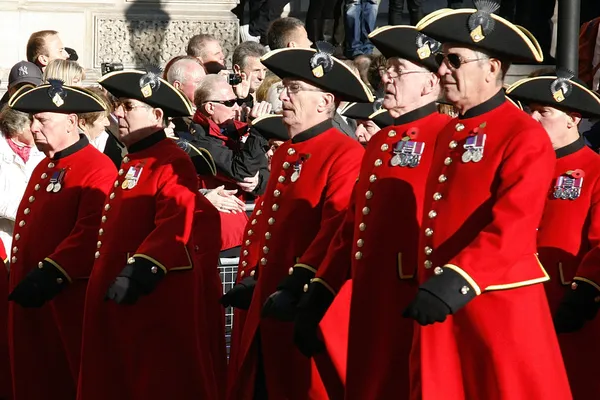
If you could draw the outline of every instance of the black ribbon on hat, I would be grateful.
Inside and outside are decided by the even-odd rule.
[[[373,103],[373,112],[376,112],[382,109],[383,100],[385,99],[381,98],[377,98]]]
[[[320,41],[315,44],[317,51],[311,58],[310,61],[310,65],[314,76],[319,78],[329,72],[333,69],[334,63],[332,56],[334,48],[329,42]]]
[[[420,59],[425,59],[434,54],[440,51],[441,47],[441,43],[419,32],[416,37],[417,54],[418,54]]]
[[[559,103],[563,101],[571,94],[573,89],[572,82],[570,81],[575,75],[573,72],[567,69],[558,69],[556,72],[557,78],[551,83],[550,88],[552,94],[554,99]]]
[[[64,82],[58,79],[48,79],[48,82],[50,85],[47,92],[53,103],[58,107],[62,106],[64,103],[64,101],[68,94],[66,90],[63,88]]]
[[[149,65],[144,68],[146,72],[140,79],[139,84],[141,90],[144,97],[150,97],[154,90],[158,90],[161,84],[160,80],[159,78],[162,72],[161,68],[155,65]]]
[[[468,18],[468,25],[472,39],[476,42],[478,42],[493,32],[495,26],[495,22],[491,14],[495,12],[500,8],[500,4],[493,0],[475,0],[474,3],[477,11]],[[480,28],[481,32],[478,32]]]

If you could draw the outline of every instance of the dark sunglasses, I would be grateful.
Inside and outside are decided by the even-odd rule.
[[[240,106],[242,106],[246,101],[246,99],[241,99],[237,98],[239,99],[225,100],[210,100],[206,102],[209,102],[218,103],[223,105],[229,108],[234,106],[236,103]]]
[[[456,69],[460,68],[462,64],[488,59],[489,58],[483,58],[463,59],[460,55],[453,53],[444,54],[442,53],[437,53],[434,58],[439,66],[447,60],[448,64],[453,68]]]

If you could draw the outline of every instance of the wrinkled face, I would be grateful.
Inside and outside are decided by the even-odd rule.
[[[418,101],[421,97],[425,86],[430,76],[430,71],[407,60],[395,57],[388,59],[386,71],[382,73],[382,82],[385,89],[385,93],[382,106],[386,109],[391,110],[403,108]]]
[[[204,44],[204,54],[201,61],[204,63],[215,62],[224,65],[225,57],[219,42],[217,41],[209,41]]]
[[[105,130],[110,124],[107,113],[102,113],[91,125],[87,125],[81,122],[84,120],[80,120],[80,127],[91,140],[97,138],[100,134],[104,132]]]
[[[240,114],[240,107],[236,102],[237,98],[231,86],[224,81],[223,82],[219,82],[212,92],[212,96],[209,101],[205,103],[204,107],[206,107],[207,113],[213,121],[218,125],[220,125],[233,120]]]
[[[268,90],[266,96],[266,101],[272,105],[272,111],[276,114],[280,114],[282,110],[282,102],[279,97],[283,89],[283,83],[280,81],[271,86]]]
[[[489,69],[489,58],[485,58],[468,48],[448,45],[443,45],[443,53],[446,57],[440,66],[438,70],[443,86],[443,93],[448,101],[458,106],[465,103],[468,103],[469,99],[476,98],[481,86],[485,81],[485,76]],[[460,64],[458,68],[449,61],[448,57],[451,53],[456,60],[460,60]]]
[[[573,122],[567,113],[555,108],[538,104],[532,104],[529,106],[532,118],[540,123],[544,128],[546,130],[553,145],[557,144],[557,139],[561,138],[569,128],[568,124]]]
[[[321,90],[310,84],[304,81],[285,78],[282,82],[284,88],[281,92],[279,98],[282,103],[282,109],[283,123],[288,126],[301,126],[312,119],[317,110],[317,104],[324,94]]]
[[[153,114],[153,108],[146,104],[134,99],[119,99],[118,104],[115,108],[114,115],[118,120],[119,132],[119,137],[122,142],[127,145],[134,143],[139,139],[139,134],[148,128],[155,126],[157,122],[156,118]]]
[[[268,166],[269,172],[271,169],[271,161],[275,151],[279,148],[280,145],[284,143],[283,141],[272,139],[269,140],[269,145],[270,147],[266,154],[268,161]]]
[[[254,93],[258,88],[264,79],[267,71],[267,69],[260,61],[260,57],[250,57],[252,56],[246,58],[246,64],[244,68],[241,72],[244,72],[250,79],[250,93]]]
[[[307,30],[303,27],[298,27],[294,32],[292,36],[291,37],[291,41],[293,41],[295,45],[295,47],[300,48],[310,48],[312,45],[312,43],[308,37]]]
[[[77,125],[77,116],[74,114],[68,114],[45,112],[41,112],[33,115],[30,129],[37,147],[41,151],[45,153],[49,151],[58,151],[64,149],[69,136],[68,133],[73,132]]]
[[[357,125],[356,134],[357,138],[360,143],[365,144],[370,140],[372,136],[380,130],[380,129],[373,121],[369,120],[357,120]]]
[[[52,61],[56,59],[66,60],[69,56],[65,49],[61,39],[58,35],[49,35],[45,40],[45,45],[47,60],[45,64],[46,65]]]
[[[187,68],[185,74],[185,78],[183,82],[179,85],[179,89],[183,92],[188,99],[193,103],[194,99],[194,95],[195,91],[200,84],[202,80],[206,75],[204,68],[198,64],[190,64]]]

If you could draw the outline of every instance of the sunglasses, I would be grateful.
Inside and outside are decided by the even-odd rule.
[[[236,103],[240,106],[242,106],[246,101],[245,99],[241,99],[237,98],[239,99],[225,100],[210,100],[205,102],[211,102],[221,104],[229,108],[234,106]]]
[[[490,58],[479,58],[467,59],[463,58],[459,55],[454,53],[442,54],[444,53],[436,53],[435,58],[436,62],[440,65],[447,61],[448,65],[455,69],[460,69],[461,65],[472,62],[477,61],[489,59]]]

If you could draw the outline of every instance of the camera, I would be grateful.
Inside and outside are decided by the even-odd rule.
[[[124,69],[124,68],[122,63],[101,63],[101,74],[104,75],[111,72],[116,71],[120,71]]]
[[[227,78],[228,80],[228,84],[232,86],[234,86],[239,84],[242,82],[242,78],[239,74],[231,73],[229,73]]]

